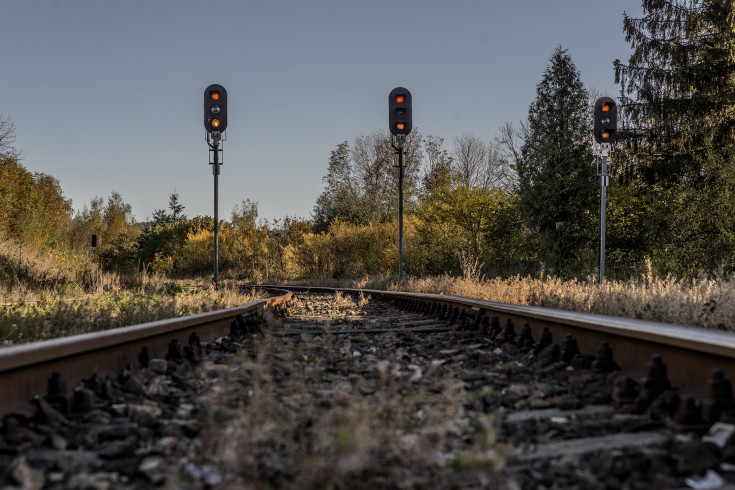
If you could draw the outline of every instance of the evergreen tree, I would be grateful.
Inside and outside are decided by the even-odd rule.
[[[735,155],[735,88],[732,81],[735,76],[735,3],[730,0],[645,0],[643,18],[624,17],[624,31],[634,50],[627,65],[615,60],[616,82],[620,83],[624,126],[615,156],[623,168],[628,194],[636,201],[646,203],[646,230],[642,252],[651,257],[656,273],[686,275],[715,271],[722,267],[728,272],[735,268],[735,218],[732,212],[731,196],[735,193],[735,173],[732,168]]]
[[[644,16],[638,19],[624,15],[624,31],[634,50],[627,65],[615,60],[615,82],[621,84],[622,100],[627,128],[623,136],[635,163],[635,167],[627,170],[640,175],[645,183],[670,183],[682,179],[700,181],[708,174],[706,161],[711,151],[727,160],[732,153],[735,130],[735,87],[732,82],[735,75],[735,2],[728,0],[644,0]]]
[[[178,223],[186,220],[186,216],[183,214],[184,206],[180,203],[179,199],[179,195],[176,191],[169,196],[169,208],[171,212],[171,218],[174,223]]]
[[[539,232],[543,249],[540,254],[550,272],[561,275],[567,275],[588,272],[580,269],[579,259],[590,252],[590,240],[594,233],[594,211],[596,207],[596,174],[589,142],[591,132],[587,94],[576,68],[566,50],[558,47],[550,59],[550,63],[537,87],[537,97],[528,110],[528,132],[521,148],[521,157],[518,163],[519,197],[522,215],[528,226]]]

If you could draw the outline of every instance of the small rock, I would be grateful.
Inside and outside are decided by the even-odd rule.
[[[159,375],[163,375],[167,372],[168,365],[167,360],[159,358],[154,359],[150,359],[148,365],[148,369]]]
[[[162,412],[161,408],[157,404],[146,401],[144,403],[138,404],[131,404],[126,407],[130,416],[131,420],[138,421],[145,417],[157,418],[161,416]]]
[[[116,479],[114,474],[102,473],[97,473],[91,474],[85,473],[81,473],[72,476],[67,483],[66,488],[73,490],[110,490],[112,484]]]
[[[691,488],[698,490],[713,490],[722,488],[725,484],[725,480],[713,470],[709,469],[703,477],[696,476],[696,477],[687,478],[685,482]]]
[[[15,482],[22,486],[23,490],[40,490],[45,484],[45,480],[43,474],[32,468],[24,459],[20,459],[11,472],[11,476]]]
[[[155,444],[155,448],[164,454],[170,454],[176,449],[179,438],[171,436],[167,436],[157,440]]]
[[[85,413],[83,417],[84,422],[92,424],[106,425],[110,423],[111,419],[111,415],[101,410],[92,410],[92,411]],[[126,406],[122,405],[123,413]],[[125,415],[122,413],[118,415]]]
[[[67,441],[63,437],[53,431],[49,436],[48,441],[48,445],[52,448],[58,450],[65,450],[67,447]]]
[[[191,417],[193,412],[195,408],[193,404],[187,403],[183,403],[178,406],[176,413],[176,418],[187,418]]]
[[[148,386],[145,390],[146,395],[151,396],[168,396],[171,390],[168,384],[168,379],[164,376],[157,376],[151,380]]]
[[[145,385],[137,377],[130,375],[124,382],[122,387],[124,391],[137,396],[143,396],[145,393]]]
[[[157,456],[149,456],[141,462],[138,468],[138,472],[155,485],[159,485],[165,482],[167,469],[165,460],[161,457]]]
[[[116,458],[131,456],[133,455],[138,445],[137,437],[131,436],[123,440],[119,440],[110,442],[97,451],[100,457],[111,459]]]
[[[204,484],[209,487],[213,487],[221,483],[223,479],[219,471],[215,466],[207,465],[202,468],[202,480]]]
[[[707,435],[701,438],[703,442],[709,442],[714,444],[721,448],[724,448],[732,438],[735,433],[735,425],[719,422],[717,422],[710,427]]]
[[[35,397],[34,402],[39,409],[44,422],[53,427],[57,427],[60,425],[68,423],[68,421],[64,415],[50,405],[47,401],[39,397]]]

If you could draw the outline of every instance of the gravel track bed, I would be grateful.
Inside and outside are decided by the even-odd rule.
[[[488,333],[458,330],[441,331],[446,325],[417,314],[402,312],[384,302],[339,294],[300,296],[289,306],[289,316],[257,324],[249,319],[237,325],[238,334],[206,345],[172,349],[167,359],[142,360],[117,376],[89,382],[84,392],[97,408],[82,410],[67,397],[69,408],[63,414],[56,400],[38,399],[39,411],[31,420],[16,416],[4,420],[0,452],[0,488],[108,489],[119,488],[515,488],[728,488],[726,482],[735,482],[735,449],[730,425],[721,426],[721,440],[707,442],[700,435],[678,434],[669,429],[675,394],[648,384],[633,401],[623,398],[618,388],[626,379],[616,373],[580,368],[590,360],[578,357],[573,367],[562,361],[558,347],[531,350],[517,348],[514,337],[504,332],[491,339]],[[438,330],[419,333],[416,328]]]

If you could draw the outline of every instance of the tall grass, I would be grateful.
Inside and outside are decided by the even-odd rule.
[[[735,331],[735,279],[700,278],[680,279],[669,276],[663,278],[654,276],[649,267],[647,272],[639,277],[624,281],[605,280],[601,286],[594,276],[584,280],[564,280],[550,276],[535,277],[527,276],[515,276],[503,279],[499,278],[454,277],[449,275],[420,278],[409,277],[400,283],[395,276],[376,276],[350,280],[325,279],[305,281],[291,281],[287,283],[329,287],[344,287],[418,292],[461,296],[497,302],[544,307],[708,328]]]
[[[469,279],[445,276],[431,278],[409,279],[400,285],[396,283],[390,284],[388,289],[462,296],[498,302],[545,307],[693,326],[726,330],[735,330],[735,281],[703,278],[681,280],[670,277],[658,278],[647,275],[638,279],[623,281],[604,281],[601,286],[594,277],[584,281],[574,280],[564,281],[555,277],[534,278],[517,276],[506,279]]]
[[[5,345],[48,339],[171,318],[238,306],[260,297],[255,291],[243,292],[235,283],[224,283],[217,288],[205,281],[170,281],[160,277],[152,277],[147,280],[146,284],[135,290],[108,291],[73,300],[67,300],[58,296],[40,295],[38,302],[7,304],[0,307],[0,344]]]

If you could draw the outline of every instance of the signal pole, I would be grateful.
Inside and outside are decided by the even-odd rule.
[[[210,150],[210,165],[213,165],[214,185],[214,276],[213,281],[216,288],[218,284],[218,231],[219,227],[218,216],[218,177],[220,173],[220,167],[222,163],[220,159],[220,144],[222,140],[222,134],[227,128],[227,92],[224,87],[218,84],[213,84],[206,88],[204,94],[204,124],[206,133],[205,137]]]
[[[403,153],[406,137],[411,132],[412,126],[412,97],[410,92],[406,89],[402,87],[397,87],[390,92],[389,97],[389,129],[395,140],[392,144],[398,155],[399,183],[399,281],[403,281],[403,179],[404,175],[403,158]]]
[[[403,150],[406,136],[402,134],[395,136],[395,142],[393,143],[393,147],[398,155],[399,183],[399,281],[402,281],[403,277],[403,180],[404,176],[403,157]]]
[[[214,156],[210,160],[210,164],[213,166],[214,186],[214,276],[213,281],[216,287],[218,284],[218,231],[219,227],[218,214],[218,177],[220,173],[220,164],[219,157],[221,136],[221,132],[211,132],[211,142],[209,136],[207,141],[210,148],[210,154]]]
[[[597,173],[601,180],[600,203],[600,254],[599,277],[599,283],[602,284],[605,272],[606,230],[606,190],[609,183],[609,157],[611,150],[611,143],[601,143],[599,152],[598,169]]]

